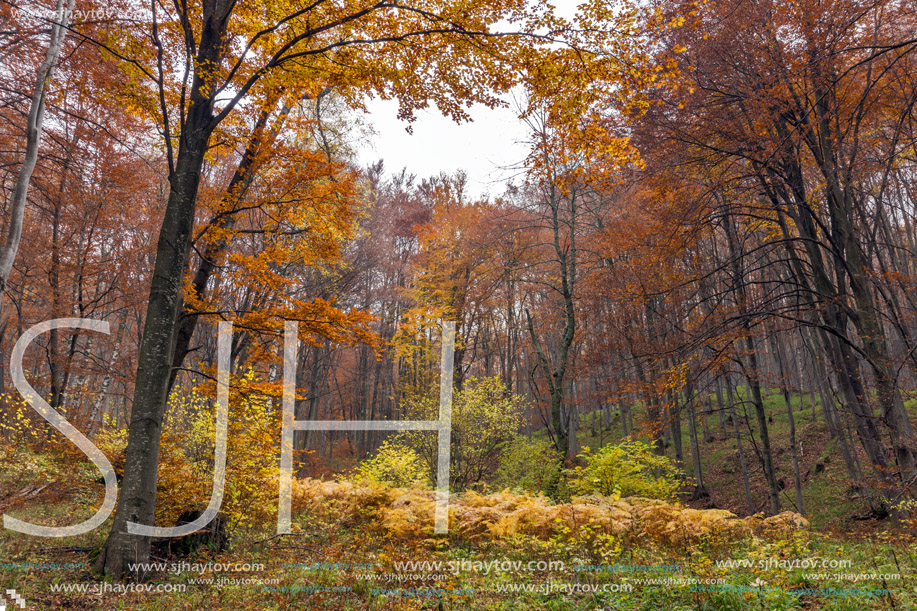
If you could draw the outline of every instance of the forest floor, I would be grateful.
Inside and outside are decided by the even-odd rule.
[[[816,610],[917,609],[917,548],[904,524],[870,517],[861,500],[851,495],[841,458],[824,430],[819,410],[813,420],[809,406],[796,412],[805,514],[811,527],[788,522],[785,528],[763,529],[761,518],[737,519],[710,507],[748,516],[734,437],[722,435],[717,418],[711,418],[703,462],[712,498],[678,505],[609,505],[602,499],[555,506],[542,497],[506,493],[457,495],[453,501],[455,514],[448,537],[431,535],[431,497],[424,492],[305,481],[294,501],[294,534],[275,537],[273,523],[234,529],[228,551],[200,550],[182,557],[156,552],[147,581],[123,585],[102,579],[89,569],[107,528],[76,537],[46,539],[0,530],[0,588],[23,597],[27,609],[312,609],[665,610]],[[40,453],[6,444],[0,452],[0,511],[24,520],[51,525],[71,524],[93,514],[103,492],[91,463],[72,464],[72,455]],[[795,511],[791,468],[782,398],[776,392],[767,397],[779,477],[787,483],[781,498],[784,510]],[[582,419],[580,444],[596,446],[620,436],[619,422],[591,437],[591,414]],[[757,456],[745,445],[754,501],[761,507],[766,497]],[[595,516],[618,515],[622,506],[636,512],[625,529]],[[686,430],[683,449],[691,456]]]
[[[801,512],[796,505],[792,459],[789,442],[789,419],[782,393],[772,389],[764,398],[776,477],[781,488],[781,509],[803,513],[817,531],[851,536],[888,529],[897,530],[900,525],[870,512],[867,503],[851,485],[837,441],[829,436],[820,402],[815,402],[814,411],[809,395],[791,394],[797,442],[797,458],[800,468],[803,507]],[[730,510],[740,516],[751,514],[746,501],[734,426],[727,416],[725,430],[715,413],[708,415],[708,437],[701,426],[697,427],[704,481],[711,496],[693,500],[687,493],[682,500],[692,507],[712,507]],[[757,426],[750,409],[747,418],[742,407],[736,406],[754,510],[758,512],[767,510],[768,496],[758,438]],[[622,440],[621,422],[617,416],[607,428],[592,425],[592,414],[581,415],[579,445],[594,447]],[[682,426],[682,443],[686,473],[694,478],[690,434],[687,426]],[[869,465],[854,434],[853,445],[864,471]],[[917,398],[906,402],[912,414],[917,416]],[[665,448],[669,456],[675,456],[670,437]],[[749,438],[749,427],[754,428],[754,439]],[[744,394],[744,386],[737,389],[739,395]],[[634,418],[641,418],[638,406]]]

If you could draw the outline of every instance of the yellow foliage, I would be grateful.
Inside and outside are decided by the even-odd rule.
[[[544,495],[514,494],[506,490],[493,494],[484,495],[471,491],[453,496],[450,502],[450,532],[468,540],[498,540],[518,535],[525,535],[547,540],[562,533],[601,533],[632,540],[649,538],[659,544],[674,546],[694,543],[705,537],[715,537],[723,541],[749,536],[771,536],[808,528],[808,522],[798,514],[787,512],[767,518],[757,515],[743,519],[728,511],[715,509],[700,510],[658,500],[635,497],[616,499],[600,496],[576,497],[571,503],[554,504]],[[330,482],[311,479],[293,481],[293,511],[304,512],[341,523],[352,524],[362,519],[383,529],[389,536],[399,539],[420,541],[433,536],[434,491],[420,487],[394,488],[370,482]]]
[[[250,390],[260,384],[258,378],[250,371],[232,382],[227,439],[226,474],[222,510],[228,517],[231,526],[246,525],[276,519],[277,487],[264,484],[277,479],[280,432],[279,412],[268,397]],[[157,517],[163,524],[171,525],[184,510],[205,508],[210,498],[213,481],[215,426],[211,384],[196,388],[186,395],[172,394],[164,428],[159,471]]]

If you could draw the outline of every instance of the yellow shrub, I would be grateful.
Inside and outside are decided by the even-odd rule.
[[[651,445],[637,439],[616,444],[605,445],[594,453],[587,446],[579,457],[586,463],[567,472],[571,490],[580,494],[599,494],[607,496],[635,496],[664,499],[668,499],[684,485],[685,477],[681,470],[667,457],[654,453]]]
[[[15,444],[27,444],[34,448],[44,445],[48,440],[48,426],[45,420],[17,394],[5,394],[0,394],[0,436],[9,440],[15,440]]]
[[[379,483],[386,483],[396,486],[410,486],[414,484],[429,485],[429,473],[426,465],[419,455],[411,448],[401,443],[391,440],[386,440],[379,448],[373,457],[364,461],[356,468],[357,478],[370,480]]]
[[[226,460],[226,476],[223,501],[221,509],[228,517],[230,526],[247,525],[276,519],[278,487],[269,483],[277,481],[281,428],[280,411],[273,406],[269,397],[251,390],[259,382],[253,372],[249,372],[238,379],[234,379],[231,387]],[[209,501],[213,480],[215,444],[215,408],[211,388],[199,387],[186,394],[172,393],[164,426],[159,471],[157,517],[163,524],[173,524],[182,512],[189,509],[203,509]]]

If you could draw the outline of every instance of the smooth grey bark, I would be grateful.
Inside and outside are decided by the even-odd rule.
[[[44,58],[37,71],[26,122],[26,143],[23,161],[16,179],[10,204],[3,247],[0,251],[0,319],[2,319],[2,294],[6,288],[21,241],[25,209],[30,182],[36,165],[43,132],[43,123],[46,105],[47,87],[52,79],[66,35],[75,0],[57,0],[55,11],[55,21],[51,24],[49,44]]]

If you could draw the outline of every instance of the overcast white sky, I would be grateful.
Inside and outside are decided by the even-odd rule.
[[[483,106],[476,106],[470,110],[473,122],[459,125],[444,117],[435,107],[419,113],[413,125],[413,135],[405,132],[406,124],[397,119],[397,101],[371,100],[368,105],[369,114],[366,119],[376,133],[371,139],[371,146],[362,146],[358,158],[363,166],[383,158],[388,173],[397,172],[404,167],[421,178],[437,174],[442,171],[452,173],[462,168],[469,175],[469,186],[473,195],[489,194],[498,195],[507,179],[519,174],[518,167],[528,153],[528,130],[518,118],[512,104],[507,108],[489,109]],[[554,4],[562,16],[572,18],[578,0],[555,0]]]
[[[397,172],[404,167],[421,178],[437,174],[442,171],[449,173],[462,169],[468,173],[471,192],[476,196],[488,192],[498,195],[506,180],[519,172],[518,166],[528,154],[527,130],[512,108],[489,109],[482,106],[473,107],[470,112],[474,120],[470,123],[458,124],[443,116],[435,107],[421,112],[413,124],[413,134],[406,133],[406,123],[397,119],[397,101],[372,100],[369,104],[370,114],[366,119],[376,133],[371,139],[372,147],[362,146],[359,157],[362,166],[383,158],[387,172]]]

